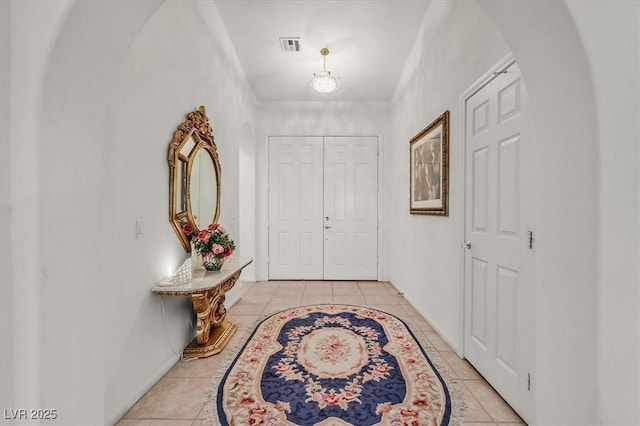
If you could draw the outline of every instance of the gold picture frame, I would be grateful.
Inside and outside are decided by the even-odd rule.
[[[449,111],[447,110],[410,140],[410,214],[433,215],[448,216],[449,168]]]

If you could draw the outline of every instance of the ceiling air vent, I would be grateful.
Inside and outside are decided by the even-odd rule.
[[[289,53],[300,52],[300,37],[281,37],[279,39],[282,52]]]

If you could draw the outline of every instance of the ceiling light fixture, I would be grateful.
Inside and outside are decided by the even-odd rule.
[[[318,74],[314,73],[314,76],[309,86],[320,93],[325,94],[330,93],[336,90],[339,83],[339,79],[331,75],[330,71],[326,71],[326,56],[330,53],[328,48],[323,48],[319,51],[323,57],[323,71]]]

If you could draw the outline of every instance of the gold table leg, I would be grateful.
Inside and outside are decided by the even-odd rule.
[[[224,305],[226,291],[230,290],[235,284],[240,275],[239,271],[215,288],[207,290],[201,293],[192,294],[192,300],[193,308],[197,318],[196,332],[196,336],[188,346],[183,350],[183,358],[207,357],[221,352],[237,330],[237,326],[225,320],[226,314],[226,309]]]

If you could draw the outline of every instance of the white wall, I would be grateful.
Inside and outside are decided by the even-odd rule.
[[[2,272],[0,280],[0,351],[1,355],[0,360],[0,407],[15,407],[15,402],[13,365],[14,367],[13,344],[13,301],[12,270],[11,205],[10,201],[12,192],[11,181],[11,145],[7,143],[0,143],[0,254],[0,268]],[[0,99],[0,141],[9,141],[11,137],[10,109],[11,105],[11,63],[9,55],[3,55],[0,61],[0,91],[3,95]],[[11,52],[11,2],[0,2],[0,52]]]
[[[85,189],[95,183],[95,177],[89,174],[86,179],[69,179],[66,184],[44,196],[55,176],[52,169],[70,173],[78,169],[72,166],[77,157],[64,155],[65,139],[44,133],[48,118],[43,105],[47,83],[48,58],[69,7],[70,3],[3,2],[3,13],[9,12],[10,27],[3,27],[3,36],[9,31],[10,49],[2,51],[2,61],[8,60],[10,71],[9,91],[3,91],[3,98],[9,102],[11,124],[8,138],[2,140],[3,156],[8,153],[8,169],[3,169],[3,180],[7,175],[9,188],[3,188],[3,210],[9,213],[2,217],[3,241],[3,288],[10,287],[12,318],[2,324],[3,344],[7,335],[11,346],[2,348],[2,357],[11,350],[13,382],[2,380],[3,394],[11,394],[11,408],[50,407],[80,415],[89,421],[99,422],[102,418],[102,356],[96,345],[79,341],[82,336],[101,340],[101,309],[95,309],[97,287],[91,285],[87,266],[82,263],[91,257],[91,251],[73,256],[74,243],[90,234],[91,228],[83,224],[99,213],[92,201],[92,192]],[[87,406],[76,408],[74,402],[82,397],[87,401]],[[70,254],[61,265],[54,264],[65,254]],[[78,303],[77,294],[82,294],[82,303]],[[90,361],[74,362],[85,357]],[[68,236],[60,238],[66,228]],[[70,194],[77,198],[69,202]],[[81,232],[68,232],[72,228]],[[91,240],[97,246],[99,241]]]
[[[248,123],[244,123],[239,142],[240,147],[238,168],[239,178],[239,205],[240,209],[239,214],[240,234],[237,242],[238,248],[238,256],[252,258],[255,261],[244,269],[241,277],[245,282],[256,281],[256,211],[256,188],[257,184],[256,175],[256,141],[251,127]]]
[[[571,2],[567,4],[578,28],[593,77],[598,119],[599,158],[598,165],[600,171],[598,235],[599,244],[598,283],[598,379],[600,394],[600,417],[606,424],[640,424],[640,328],[638,324],[640,317],[640,251],[639,247],[640,219],[640,175],[639,171],[640,143],[640,2],[617,2],[606,6],[592,2]]]
[[[164,298],[165,323],[159,297],[152,294],[149,287],[187,258],[167,219],[168,176],[167,149],[176,128],[191,110],[205,104],[212,123],[222,165],[222,220],[235,238],[239,235],[238,162],[238,140],[243,124],[255,122],[253,97],[213,2],[136,2],[36,2],[12,2],[12,114],[11,153],[14,158],[11,179],[12,284],[14,300],[13,337],[14,407],[58,408],[58,420],[50,424],[81,425],[113,423],[177,360],[180,349],[190,340],[191,307],[188,298]],[[143,219],[143,239],[135,239],[135,219]]]
[[[256,158],[256,181],[258,185],[256,189],[256,207],[258,212],[268,212],[268,136],[378,136],[380,145],[388,144],[387,135],[389,117],[389,104],[381,102],[260,102],[257,109],[258,123]],[[258,280],[268,280],[268,214],[264,213],[257,216],[256,250],[256,267]],[[379,173],[380,182],[386,180],[386,171],[380,168]],[[379,249],[379,258],[384,260],[385,248],[380,244]],[[379,206],[385,203],[384,194],[380,193]],[[385,273],[383,268],[381,274],[384,279]]]
[[[175,349],[180,350],[189,339],[188,335],[191,312],[190,299],[165,297],[166,325],[159,308],[159,297],[149,292],[149,284],[176,268],[185,256],[167,220],[168,169],[166,158],[168,145],[176,128],[186,117],[186,113],[204,104],[212,125],[222,170],[221,221],[236,241],[239,237],[239,150],[242,127],[253,120],[253,97],[213,3],[194,3],[165,2],[149,20],[128,53],[119,71],[115,92],[113,131],[108,175],[113,177],[108,198],[109,235],[111,244],[107,258],[124,268],[136,272],[118,285],[129,297],[109,292],[111,304],[124,307],[118,317],[105,317],[112,322],[108,329],[110,354],[105,360],[107,383],[105,406],[119,413],[130,405],[144,388],[141,383],[151,384],[164,369],[175,361]],[[143,240],[134,240],[133,233],[135,218],[143,218],[146,230]],[[109,281],[117,281],[120,273],[117,269],[106,272]],[[167,31],[167,27],[178,27],[181,31]]]
[[[390,268],[390,279],[432,324],[454,349],[461,350],[462,327],[461,254],[463,206],[462,201],[463,169],[463,153],[461,129],[460,97],[476,80],[508,53],[508,47],[485,13],[474,2],[433,2],[430,7],[411,54],[411,59],[405,68],[395,93],[392,105],[391,138],[393,143],[386,145],[386,168],[392,173],[385,191],[390,197],[387,207],[385,229],[394,231],[384,233],[388,237]],[[446,110],[450,110],[450,158],[449,217],[409,215],[409,140]]]

